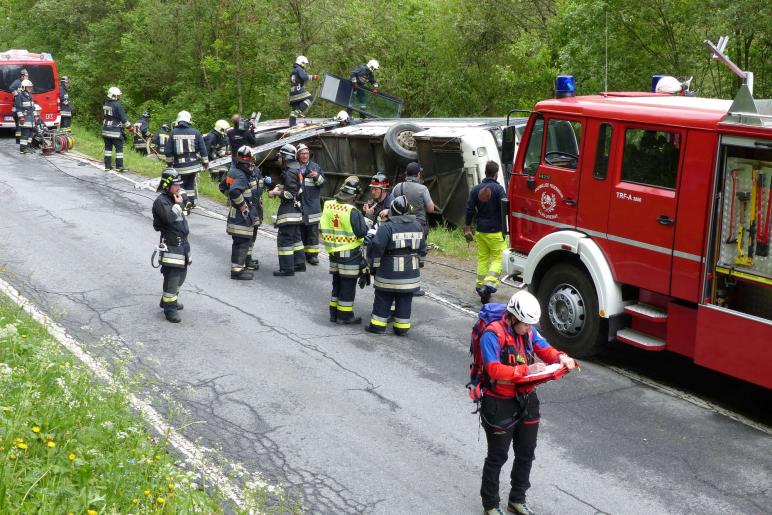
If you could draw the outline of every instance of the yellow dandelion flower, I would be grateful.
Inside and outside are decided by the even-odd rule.
[[[21,334],[22,339],[23,338],[27,338],[28,335],[26,334]]]
[[[1,452],[5,451],[5,447],[4,446],[0,446],[0,452]]]
[[[41,430],[42,429],[38,426],[33,426],[32,428],[32,432],[37,433],[39,433]]]
[[[173,483],[169,483],[168,486],[169,491],[174,490],[175,486],[175,484]]]
[[[173,492],[172,491],[169,495],[169,498],[172,499],[176,497],[176,494]]]
[[[17,457],[16,454],[12,453],[9,455],[9,459],[12,460],[16,460]]]
[[[139,503],[139,499],[137,498],[133,498],[131,502],[133,503],[131,504],[137,504]]]
[[[24,440],[20,438],[16,438],[13,440],[13,444],[15,445],[19,443],[23,443],[24,441]]]
[[[162,505],[163,504],[166,502],[164,498],[162,497],[158,497],[156,500],[157,503]]]
[[[8,412],[12,409],[8,406],[3,406],[2,409],[3,412]]]
[[[145,490],[144,492],[144,496],[146,497],[150,497],[152,492],[149,490]]]
[[[156,461],[160,460],[160,456],[159,455],[155,455],[154,458]]]
[[[76,455],[74,453],[70,453],[68,456],[68,458],[70,461],[74,461],[76,459]]]
[[[98,515],[98,512],[95,510],[87,510],[87,515]]]
[[[20,442],[15,445],[20,449],[25,450],[28,448],[27,444],[23,442]]]
[[[47,443],[47,447],[52,448],[56,446],[56,445],[54,441],[48,441]]]

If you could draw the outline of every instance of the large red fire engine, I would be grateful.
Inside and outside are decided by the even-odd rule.
[[[535,293],[544,307],[542,331],[557,346],[578,357],[591,355],[608,341],[617,340],[651,351],[670,351],[690,357],[697,364],[772,389],[772,254],[769,247],[772,195],[772,102],[755,100],[745,84],[734,101],[650,93],[609,93],[593,96],[569,96],[539,102],[531,114],[517,154],[509,184],[509,221],[511,248],[504,255],[504,270]]]
[[[13,82],[20,77],[21,70],[26,69],[33,84],[33,97],[35,102],[41,106],[41,117],[46,125],[51,128],[60,125],[60,99],[59,78],[55,62],[49,53],[31,53],[26,50],[13,49],[0,53],[0,128],[14,128],[15,124],[12,113],[13,97],[10,87]]]

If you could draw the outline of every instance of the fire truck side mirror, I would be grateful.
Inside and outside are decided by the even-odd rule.
[[[500,208],[501,224],[503,234],[509,234],[509,198],[501,198]]]

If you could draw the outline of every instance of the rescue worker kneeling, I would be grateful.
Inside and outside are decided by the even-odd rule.
[[[259,205],[260,201],[258,179],[254,172],[253,153],[251,148],[245,145],[236,152],[236,162],[231,167],[225,180],[228,187],[227,193],[230,201],[230,207],[227,221],[226,232],[231,235],[233,239],[231,261],[231,278],[239,280],[253,280],[253,273],[248,270],[257,270],[259,266],[258,261],[252,258],[252,247],[255,241],[258,228],[261,223]]]
[[[363,214],[353,205],[361,190],[359,179],[355,175],[346,179],[334,199],[325,202],[320,223],[321,238],[326,251],[329,255],[330,269],[332,276],[332,291],[329,307],[330,321],[340,324],[359,324],[362,317],[355,317],[353,311],[357,281],[360,275],[360,270],[365,267],[361,246],[368,231],[368,227]]]
[[[406,196],[399,196],[394,199],[390,206],[387,221],[380,223],[377,230],[367,245],[367,254],[369,265],[375,276],[374,284],[375,296],[370,323],[365,329],[369,332],[384,335],[389,318],[393,316],[393,327],[394,333],[401,336],[406,335],[411,326],[410,320],[413,294],[420,288],[420,261],[426,254],[426,244],[422,227],[414,215],[410,213],[410,205]],[[392,303],[395,309],[392,315]]]
[[[187,239],[189,232],[188,223],[184,214],[183,206],[186,201],[181,190],[182,180],[178,172],[172,169],[165,169],[163,173],[157,191],[162,192],[154,201],[152,209],[154,229],[161,233],[159,263],[164,278],[163,287],[163,293],[160,304],[168,321],[174,323],[182,322],[177,311],[183,310],[183,305],[178,302],[178,292],[185,280],[188,267],[192,261],[190,255],[190,246]]]

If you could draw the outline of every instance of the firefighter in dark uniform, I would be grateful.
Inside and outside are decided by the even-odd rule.
[[[381,219],[385,218],[393,200],[393,196],[389,190],[390,184],[386,175],[380,173],[373,176],[369,185],[370,192],[372,199],[366,203],[363,210],[366,217],[374,223]]]
[[[304,117],[304,114],[310,106],[312,101],[312,95],[305,90],[305,83],[309,80],[318,80],[318,75],[313,74],[309,76],[305,69],[309,62],[307,58],[301,55],[297,57],[290,76],[290,83],[289,104],[291,108],[289,119],[289,126],[294,128],[298,117]]]
[[[405,336],[411,327],[410,320],[413,293],[420,288],[420,272],[419,259],[426,255],[426,243],[421,225],[410,212],[410,204],[404,195],[395,198],[390,207],[387,220],[380,223],[376,232],[367,245],[367,256],[370,269],[375,276],[374,284],[375,296],[370,323],[365,329],[369,332],[384,335],[389,318],[393,316],[393,330],[396,335]],[[395,309],[392,313],[392,303]]]
[[[232,162],[235,162],[235,154],[232,149],[238,149],[245,144],[252,147],[257,146],[257,140],[254,131],[254,122],[251,120],[243,120],[239,114],[234,114],[231,119],[231,128],[226,130],[226,136],[228,140],[228,144],[232,152]]]
[[[221,119],[216,121],[213,129],[203,137],[208,153],[208,157],[210,162],[218,158],[226,155],[228,148],[228,139],[226,134],[230,127],[227,121]],[[227,171],[227,167],[209,168],[210,176],[213,181],[219,181],[223,173]],[[233,150],[234,153],[238,148]]]
[[[149,121],[151,117],[151,111],[145,110],[139,120],[133,124],[134,129],[133,146],[135,151],[142,155],[147,155],[147,146],[148,140],[151,136],[149,128]]]
[[[183,181],[183,187],[189,199],[190,207],[194,207],[197,203],[197,191],[196,180],[199,169],[208,169],[208,153],[201,133],[191,126],[191,114],[187,111],[179,111],[175,127],[171,132],[165,151],[167,165],[180,173]]]
[[[45,143],[45,139],[44,137],[48,132],[48,128],[40,115],[42,110],[40,105],[35,104],[35,114],[31,139],[29,147],[36,148],[42,148]]]
[[[154,202],[152,210],[154,230],[161,232],[160,255],[159,261],[164,278],[163,293],[160,304],[168,321],[174,323],[180,323],[181,319],[178,312],[183,309],[183,305],[177,301],[179,290],[185,280],[188,266],[192,263],[190,246],[188,242],[189,227],[185,216],[183,207],[185,200],[181,188],[182,180],[178,172],[172,169],[166,169],[163,173],[158,188],[161,193]]]
[[[69,84],[69,80],[67,76],[62,76],[60,79],[60,113],[61,119],[60,124],[60,128],[64,130],[68,133],[71,133],[72,106],[68,90]]]
[[[21,133],[20,136],[20,153],[24,154],[31,152],[30,147],[34,130],[35,110],[35,103],[32,96],[33,84],[30,80],[26,79],[21,82],[21,89],[17,94],[14,100],[14,104],[16,108],[16,113]]]
[[[113,149],[115,149],[115,164],[119,171],[123,172],[128,170],[124,166],[124,159],[123,148],[124,136],[123,129],[128,127],[131,132],[133,129],[131,124],[127,118],[125,112],[119,100],[122,93],[120,89],[116,87],[110,87],[107,93],[107,97],[103,104],[103,112],[102,135],[104,143],[104,157],[105,171],[112,171],[112,165]]]
[[[367,106],[367,98],[364,92],[365,84],[369,84],[372,94],[377,95],[379,86],[373,72],[379,69],[379,64],[377,60],[372,59],[365,64],[362,64],[356,67],[351,73],[350,78],[359,109],[365,110]]]
[[[165,158],[166,144],[169,138],[171,130],[168,124],[163,124],[156,133],[152,136],[151,141],[151,149],[159,156],[164,156],[164,160]]]
[[[230,201],[230,206],[227,221],[226,232],[232,236],[233,241],[231,259],[231,279],[242,280],[253,280],[253,274],[250,270],[256,270],[259,266],[257,260],[253,260],[251,256],[252,247],[260,221],[258,212],[259,194],[258,179],[254,173],[255,169],[251,147],[244,145],[236,153],[236,163],[232,165],[225,180],[228,187],[227,193]]]
[[[355,175],[346,179],[334,199],[325,202],[320,223],[320,231],[323,244],[329,255],[332,290],[329,306],[330,321],[345,325],[361,323],[361,317],[354,316],[353,307],[358,277],[365,271],[368,275],[362,253],[362,245],[368,230],[368,226],[362,213],[353,204],[361,192],[360,181]]]
[[[22,90],[21,84],[23,80],[28,80],[29,78],[28,72],[25,68],[20,71],[20,77],[12,82],[9,89],[13,96],[12,112],[15,124],[15,136],[16,144],[19,145],[21,138],[21,130],[18,118],[15,101],[16,97]]]
[[[320,194],[322,185],[324,181],[324,175],[320,165],[310,160],[310,150],[305,144],[300,144],[297,148],[298,162],[300,166],[300,171],[303,176],[303,192],[301,198],[301,204],[303,216],[303,224],[301,228],[301,238],[304,246],[305,260],[312,265],[318,265],[319,261],[318,255],[320,250],[319,241],[319,222],[321,218],[321,199]]]
[[[273,276],[293,276],[295,272],[306,272],[303,243],[301,237],[301,228],[303,221],[301,206],[301,196],[303,180],[296,157],[297,151],[293,145],[287,143],[279,150],[279,157],[281,161],[282,173],[278,185],[268,193],[270,197],[280,197],[281,202],[277,212],[276,226],[278,230],[277,239],[279,269],[273,272]]]

